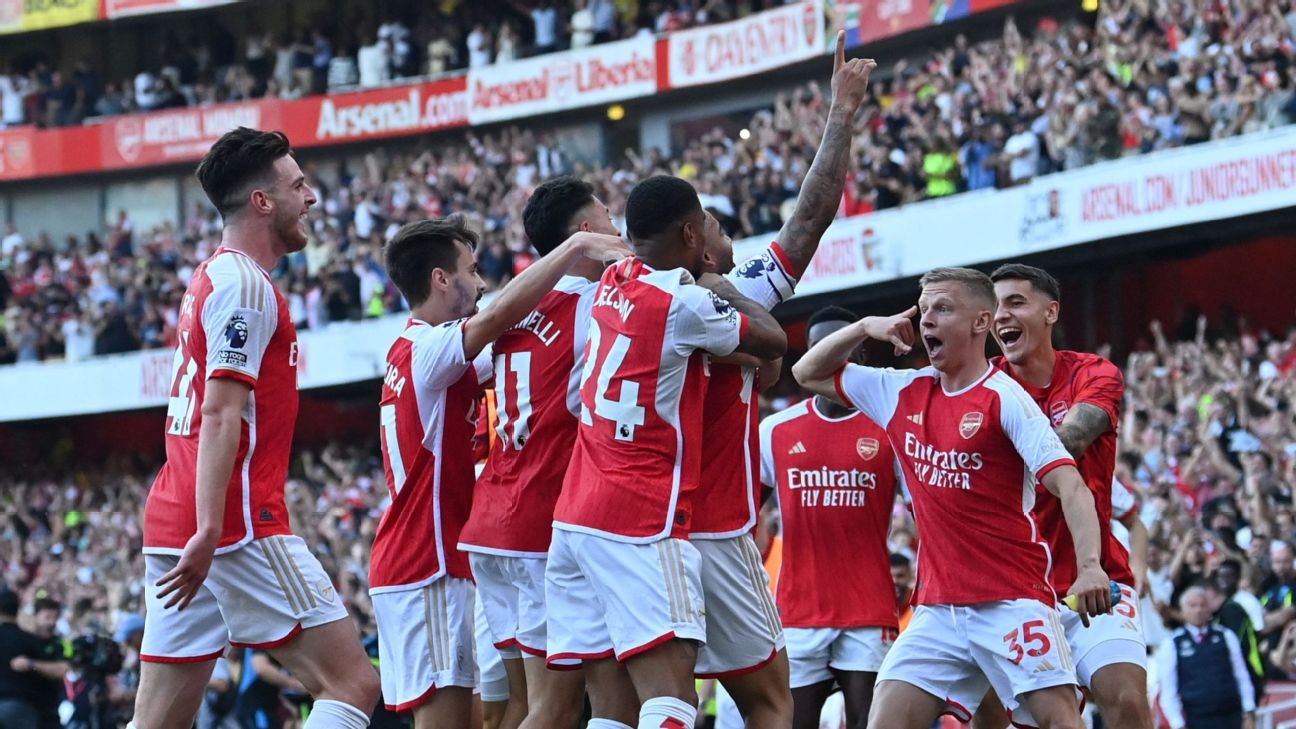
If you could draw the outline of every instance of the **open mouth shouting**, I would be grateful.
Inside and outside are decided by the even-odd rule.
[[[1023,330],[1015,326],[1004,326],[997,330],[996,335],[1000,342],[1002,348],[1006,354],[1016,351],[1019,347],[1024,345],[1023,338]]]
[[[935,359],[943,348],[943,342],[940,338],[930,335],[924,335],[923,340],[930,359]]]

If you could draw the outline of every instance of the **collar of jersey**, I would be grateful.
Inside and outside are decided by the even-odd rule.
[[[268,278],[270,277],[268,272],[251,256],[241,251],[221,245],[217,248],[213,257],[224,252],[232,253],[243,257],[255,265],[256,269]]]
[[[948,397],[955,397],[960,396],[969,392],[986,381],[995,371],[993,364],[989,364],[985,372],[975,381],[969,385],[955,392],[950,392],[945,390],[943,380],[941,384],[942,393]]]
[[[846,416],[838,418],[832,418],[827,416],[818,409],[816,402],[816,397],[810,397],[808,406],[815,416],[826,422],[833,423],[840,423],[860,415],[860,410],[854,410]]]

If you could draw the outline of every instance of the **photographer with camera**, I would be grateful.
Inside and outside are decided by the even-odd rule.
[[[73,707],[72,716],[67,725],[67,729],[116,729],[122,717],[118,705],[129,705],[134,693],[123,692],[118,674],[122,670],[123,660],[121,648],[113,638],[93,632],[89,632],[72,640],[71,671],[69,675],[68,698]],[[139,625],[132,632],[129,618],[118,631],[118,635],[125,638],[124,643],[133,638],[137,644],[142,630],[142,618],[138,618]]]
[[[62,606],[59,602],[39,594],[33,608],[32,632],[44,645],[38,660],[50,663],[53,670],[40,674],[34,674],[34,683],[35,707],[39,716],[37,725],[39,729],[61,729],[62,725],[58,711],[64,696],[64,680],[70,667],[67,659],[71,651],[71,642],[63,639],[56,633],[58,621],[62,612]]]
[[[63,662],[43,660],[45,645],[44,641],[18,626],[19,599],[17,594],[0,586],[0,729],[27,729],[40,726],[41,715],[38,709],[42,698],[40,691],[44,684],[60,680],[68,667]]]

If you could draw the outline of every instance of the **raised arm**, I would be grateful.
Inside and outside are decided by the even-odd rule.
[[[892,342],[898,355],[906,353],[911,349],[915,337],[911,318],[918,312],[915,306],[902,313],[889,317],[866,317],[827,336],[807,352],[792,368],[793,376],[803,388],[837,402],[842,401],[836,390],[835,377],[859,345],[867,339]],[[854,407],[849,403],[841,403],[849,407]]]
[[[832,98],[821,143],[803,183],[792,215],[784,225],[777,238],[779,245],[795,269],[794,275],[800,276],[806,269],[840,204],[851,158],[851,148],[854,118],[864,98],[871,72],[878,65],[871,59],[845,60],[845,31],[838,31],[831,84]]]
[[[502,289],[496,299],[486,308],[469,319],[464,325],[463,346],[465,360],[472,361],[488,345],[532,311],[544,296],[551,290],[574,263],[584,258],[610,262],[620,260],[630,255],[630,250],[620,237],[580,231],[574,234],[557,248],[530,266]]]

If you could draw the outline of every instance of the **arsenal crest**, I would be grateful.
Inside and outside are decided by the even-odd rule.
[[[980,412],[969,412],[964,415],[959,425],[959,433],[965,439],[970,439],[978,431],[982,424],[984,419],[984,414]]]
[[[879,440],[871,438],[861,438],[857,440],[856,447],[857,454],[865,461],[873,459],[877,454],[879,450]]]
[[[1060,425],[1063,421],[1069,410],[1068,403],[1061,401],[1053,403],[1050,407],[1050,415],[1054,426]]]

